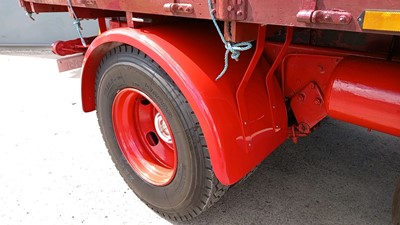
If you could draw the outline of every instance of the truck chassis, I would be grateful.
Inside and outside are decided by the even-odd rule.
[[[301,0],[295,1],[225,0],[150,1],[90,0],[19,0],[28,14],[48,12],[68,12],[75,21],[79,38],[67,41],[59,41],[53,44],[54,54],[74,56],[63,61],[63,70],[71,69],[82,59],[82,102],[85,113],[96,109],[104,139],[114,163],[129,186],[153,210],[171,220],[189,220],[204,211],[219,199],[230,186],[244,179],[259,163],[288,138],[296,142],[316,129],[326,116],[400,137],[400,1],[365,1]],[[82,37],[79,25],[81,19],[98,19],[100,34],[95,37]],[[393,224],[399,223],[399,199],[397,190],[393,203]]]

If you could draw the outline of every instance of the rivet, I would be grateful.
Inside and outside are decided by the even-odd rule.
[[[305,98],[305,95],[302,93],[298,95],[297,98],[299,102],[303,102]]]
[[[322,104],[322,100],[320,98],[316,98],[314,101],[315,104],[317,105],[321,105]]]
[[[346,23],[347,19],[345,16],[340,16],[339,19],[340,22],[345,23]]]

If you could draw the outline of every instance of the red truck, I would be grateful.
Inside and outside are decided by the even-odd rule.
[[[18,0],[28,14],[48,12],[69,12],[77,28],[78,39],[53,43],[53,52],[59,55],[73,55],[59,61],[62,70],[82,66],[82,102],[85,113],[96,110],[101,131],[112,159],[123,178],[138,197],[157,213],[168,219],[180,221],[188,220],[200,214],[213,204],[234,184],[244,179],[259,163],[288,138],[294,141],[311,133],[326,116],[400,137],[400,0],[354,0],[350,1],[338,0],[153,0]],[[82,37],[80,25],[81,19],[98,19],[99,35],[95,37]],[[392,217],[394,225],[400,223],[399,186],[393,199]]]

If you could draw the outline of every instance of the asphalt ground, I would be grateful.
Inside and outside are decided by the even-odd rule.
[[[80,70],[58,74],[54,56],[50,54],[49,49],[0,48],[0,220],[1,225],[26,224],[54,225],[59,224],[171,224],[146,207],[129,189],[117,172],[106,150],[99,130],[95,113],[82,113],[80,97]],[[222,199],[207,211],[187,224],[317,224],[339,224],[370,225],[390,224],[390,204],[396,181],[400,175],[400,139],[328,118],[324,120],[319,128],[310,136],[300,139],[298,145],[287,141],[264,161],[250,178],[241,184],[231,188]]]

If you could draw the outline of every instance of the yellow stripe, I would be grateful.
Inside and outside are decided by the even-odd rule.
[[[387,31],[391,31],[400,32],[400,11],[393,12],[387,11],[365,11],[365,14],[363,24],[363,29],[372,30]]]

